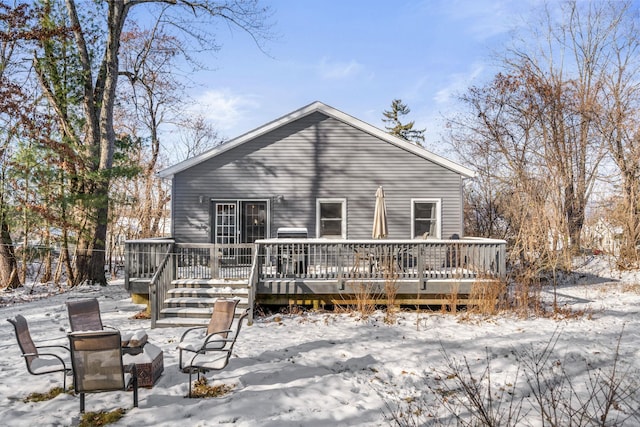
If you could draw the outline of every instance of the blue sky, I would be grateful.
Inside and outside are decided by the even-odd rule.
[[[371,124],[383,128],[382,111],[389,108],[394,97],[402,99],[412,110],[407,120],[415,120],[417,128],[427,128],[427,147],[438,152],[443,124],[442,115],[452,114],[459,106],[454,97],[472,84],[480,84],[497,72],[492,59],[492,51],[499,50],[509,38],[509,32],[528,12],[535,1],[490,1],[486,0],[436,1],[397,0],[393,1],[328,0],[322,1],[267,0],[262,2],[272,8],[274,40],[268,41],[265,48],[269,55],[262,53],[247,35],[221,26],[219,41],[223,48],[207,61],[212,70],[198,73],[194,78],[198,85],[193,92],[197,109],[210,119],[223,136],[232,138],[317,100],[323,102]]]

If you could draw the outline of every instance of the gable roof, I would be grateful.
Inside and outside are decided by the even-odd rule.
[[[468,178],[475,177],[475,172],[467,168],[420,147],[401,138],[392,135],[378,128],[340,111],[321,102],[317,101],[310,104],[233,139],[195,157],[183,161],[158,172],[157,175],[161,178],[171,178],[176,174],[245,143],[274,130],[313,113],[318,112],[342,122],[423,158],[460,174]]]

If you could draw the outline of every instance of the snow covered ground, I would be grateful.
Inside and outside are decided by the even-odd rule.
[[[209,374],[210,384],[222,383],[235,386],[227,396],[210,399],[186,399],[188,375],[178,372],[176,342],[184,329],[149,329],[149,321],[131,319],[142,307],[131,303],[119,280],[106,287],[83,287],[57,294],[39,286],[10,293],[0,294],[0,318],[6,319],[21,313],[27,318],[35,341],[40,344],[53,337],[64,337],[68,324],[65,302],[73,298],[95,297],[99,299],[104,323],[126,331],[148,328],[149,340],[164,350],[164,373],[152,389],[140,389],[140,407],[132,409],[115,425],[204,426],[231,424],[242,426],[366,426],[392,425],[388,418],[396,406],[411,397],[424,400],[423,413],[416,419],[422,424],[449,423],[437,394],[456,388],[448,358],[467,365],[478,379],[490,361],[491,381],[498,399],[509,395],[499,391],[514,390],[514,397],[525,402],[520,425],[540,425],[536,412],[527,410],[531,398],[518,357],[531,349],[540,352],[555,333],[559,336],[551,360],[570,374],[572,388],[579,390],[589,389],[587,365],[607,369],[611,366],[615,349],[622,331],[619,353],[626,384],[636,381],[640,367],[640,272],[617,273],[611,270],[605,258],[586,258],[579,269],[579,274],[558,289],[559,302],[577,311],[584,310],[584,315],[561,319],[533,318],[522,319],[508,314],[489,318],[460,314],[454,315],[435,312],[401,312],[395,325],[384,324],[382,312],[364,321],[352,313],[307,313],[257,318],[255,324],[242,330],[232,361],[223,372]],[[28,374],[19,353],[11,325],[2,319],[0,332],[0,424],[10,426],[58,426],[77,425],[79,418],[79,399],[66,393],[46,402],[23,403],[22,399],[32,392],[41,392],[62,384],[60,375],[33,376]],[[125,391],[87,395],[87,411],[108,410],[132,407],[131,395]],[[629,419],[623,425],[638,425],[638,419]]]

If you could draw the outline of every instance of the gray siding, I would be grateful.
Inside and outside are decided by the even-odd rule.
[[[385,189],[389,231],[389,238],[402,239],[411,237],[411,198],[428,198],[441,199],[443,239],[454,233],[462,235],[461,176],[457,173],[379,139],[347,124],[319,113],[314,113],[176,174],[173,183],[172,201],[173,233],[177,240],[187,242],[210,242],[210,205],[208,201],[212,199],[270,199],[271,218],[270,231],[273,238],[278,227],[307,227],[310,237],[315,237],[316,198],[347,198],[347,238],[352,239],[370,239],[371,235],[376,189],[381,184]],[[204,196],[205,203],[199,203],[199,196]],[[281,194],[282,201],[275,200]]]

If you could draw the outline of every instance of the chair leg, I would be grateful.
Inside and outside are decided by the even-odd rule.
[[[138,384],[137,377],[134,377],[133,384],[133,399],[134,403],[133,406],[137,408],[138,406]]]
[[[133,366],[132,373],[133,391],[133,395],[134,407],[138,408],[138,379],[137,368],[134,364]]]
[[[192,396],[192,378],[193,368],[190,368],[189,371],[189,380],[188,397],[191,398]]]
[[[80,412],[82,415],[85,411],[85,393],[80,393]]]

